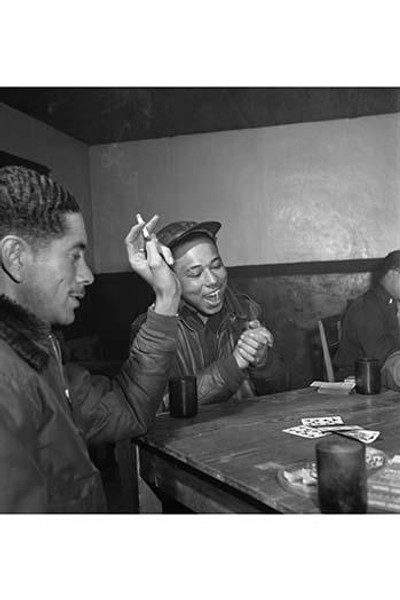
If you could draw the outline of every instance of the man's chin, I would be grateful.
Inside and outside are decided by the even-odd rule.
[[[65,326],[71,325],[74,322],[75,318],[75,312],[73,311],[67,311],[69,312],[62,314],[64,315],[58,315],[55,322],[52,325]]]
[[[200,312],[205,316],[209,317],[217,314],[221,311],[223,306],[223,302],[219,303],[221,304],[214,306],[216,307],[201,307],[203,308],[198,311]]]
[[[76,315],[74,310],[70,315],[67,316],[65,321],[65,325],[68,325],[72,324],[75,320]]]

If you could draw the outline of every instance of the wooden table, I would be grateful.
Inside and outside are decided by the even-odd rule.
[[[400,393],[390,391],[374,396],[323,394],[308,388],[253,399],[200,407],[197,417],[190,419],[175,419],[166,414],[159,415],[152,429],[146,436],[136,441],[139,451],[141,476],[167,507],[170,502],[177,502],[196,513],[319,513],[316,500],[283,489],[277,478],[278,470],[297,461],[314,461],[316,440],[309,440],[285,433],[281,430],[301,424],[301,418],[313,416],[340,415],[346,424],[353,424],[380,431],[381,435],[372,446],[389,454],[400,453]]]

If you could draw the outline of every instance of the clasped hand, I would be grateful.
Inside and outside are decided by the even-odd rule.
[[[248,327],[241,335],[236,345],[233,353],[238,365],[241,370],[250,367],[261,367],[266,363],[268,356],[268,347],[273,347],[273,337],[270,331],[262,325],[258,320],[248,322]]]
[[[169,248],[161,244],[157,239],[156,235],[152,232],[156,225],[159,219],[158,215],[154,215],[147,223],[137,224],[132,227],[125,239],[125,243],[129,262],[133,270],[141,276],[153,289],[156,295],[154,310],[162,314],[173,315],[177,313],[180,298],[181,288],[179,281],[171,268],[174,262],[172,254]],[[146,239],[142,233],[145,226],[150,235]]]

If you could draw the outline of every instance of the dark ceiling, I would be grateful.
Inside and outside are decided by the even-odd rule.
[[[291,123],[316,121],[400,112],[400,88],[217,88],[20,88],[0,88],[0,101],[39,120],[44,122],[69,135],[90,145],[173,136],[177,135],[270,126]]]

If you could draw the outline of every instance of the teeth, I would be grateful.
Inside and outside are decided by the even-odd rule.
[[[218,299],[219,299],[220,295],[219,291],[217,291],[207,295],[206,298],[213,300]]]

